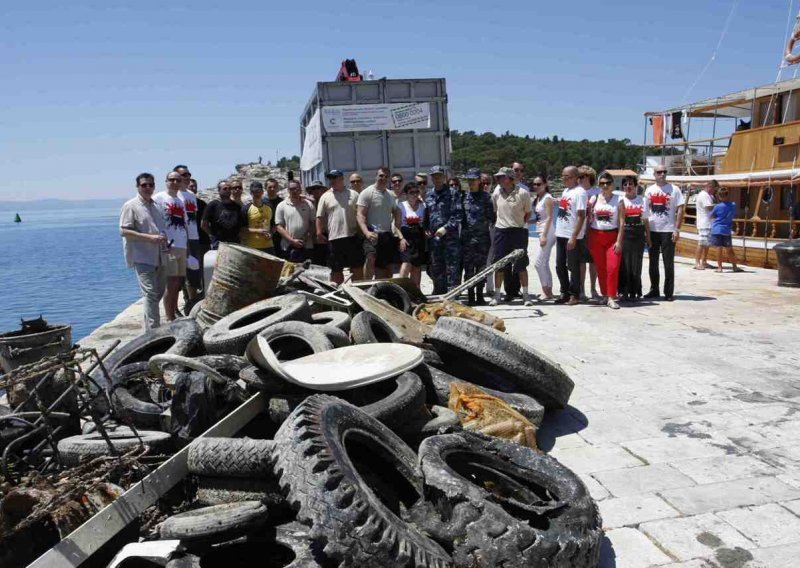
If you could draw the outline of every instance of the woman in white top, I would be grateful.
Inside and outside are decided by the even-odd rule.
[[[539,277],[544,295],[544,299],[553,299],[552,287],[553,283],[550,265],[550,257],[552,249],[556,242],[554,215],[554,200],[549,191],[547,181],[544,177],[538,176],[533,179],[532,188],[535,194],[533,205],[535,216],[537,238],[533,241],[539,246],[534,265]]]
[[[623,228],[625,216],[625,211],[622,198],[614,192],[614,184],[613,179],[609,174],[604,174],[600,177],[599,184],[601,193],[591,198],[588,205],[590,212],[590,225],[588,239],[588,247],[596,266],[601,292],[609,308],[619,309],[616,299],[618,291],[619,270],[622,257]]]
[[[426,255],[425,222],[425,203],[420,197],[421,190],[418,184],[411,182],[404,186],[403,190],[407,200],[398,202],[401,216],[401,225],[400,229],[405,246],[405,250],[401,252],[402,262],[399,277],[410,277],[416,286],[420,287],[421,275],[421,267],[425,262]]]

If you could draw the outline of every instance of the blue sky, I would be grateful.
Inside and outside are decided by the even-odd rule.
[[[621,0],[614,2],[478,2],[445,0],[436,2],[351,2],[147,1],[127,2],[74,0],[65,2],[2,2],[0,21],[0,200],[14,199],[115,197],[132,194],[135,173],[151,170],[160,182],[175,163],[188,163],[203,188],[211,186],[240,162],[299,153],[299,117],[316,81],[333,79],[343,58],[354,57],[365,74],[371,68],[378,78],[445,77],[448,85],[450,125],[452,129],[503,132],[582,139],[629,138],[639,144],[643,129],[642,112],[677,105],[712,54],[733,2],[684,0],[661,3]],[[688,98],[699,99],[774,81],[781,56],[789,6],[786,1],[741,2],[716,60]]]

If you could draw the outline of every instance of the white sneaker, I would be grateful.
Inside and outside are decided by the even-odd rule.
[[[523,304],[525,306],[533,306],[533,303],[530,298],[526,296],[524,299]]]
[[[607,302],[607,306],[612,309],[620,309],[620,308],[619,304],[615,301],[615,299],[609,297]]]
[[[497,306],[500,302],[498,298],[496,297],[494,297],[489,303],[488,305],[491,306]]]

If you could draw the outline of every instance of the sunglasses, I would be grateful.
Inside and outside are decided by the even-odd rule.
[[[668,173],[664,170],[658,170],[660,171],[656,171],[655,174],[660,175],[660,174],[664,174]]]
[[[230,186],[228,187],[232,190],[243,190],[243,186]]]
[[[350,180],[350,183],[363,183],[363,180],[359,179],[355,180]]]
[[[383,174],[379,174],[377,177],[382,179],[387,177],[387,176]]]
[[[534,183],[532,184],[534,187],[538,187],[544,185],[541,183]]]
[[[422,187],[426,185],[426,183],[424,182],[417,182],[416,184],[417,186]]]
[[[180,173],[181,177],[185,178],[189,178],[191,177],[191,173],[190,172],[186,172],[182,174],[181,175]]]
[[[513,171],[518,172],[522,172],[525,170],[522,168],[513,168]]]
[[[418,190],[412,190],[408,192],[406,192],[410,195],[419,195],[420,193],[420,191]]]
[[[612,182],[599,182],[599,185],[602,186],[608,186],[613,185]]]
[[[459,184],[454,182],[455,183],[449,183],[450,187],[459,187]]]
[[[402,181],[402,179],[395,179],[391,180],[391,183],[401,183]]]
[[[140,183],[139,185],[140,187],[149,188],[147,187],[153,188],[155,187],[155,183]]]

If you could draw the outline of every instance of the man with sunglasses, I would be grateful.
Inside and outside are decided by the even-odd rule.
[[[403,189],[403,179],[402,175],[396,173],[391,175],[390,186],[392,191],[398,203],[401,201],[405,200],[405,195]]]
[[[225,179],[217,184],[219,199],[210,202],[206,207],[201,223],[201,228],[208,233],[211,238],[211,249],[217,249],[220,242],[240,243],[240,233],[242,228],[247,226],[247,220],[241,205],[232,200],[230,184]]]
[[[392,278],[392,267],[397,261],[399,241],[393,231],[396,227],[398,231],[401,224],[400,212],[394,195],[388,188],[390,172],[388,167],[382,166],[377,170],[375,183],[360,193],[357,202],[357,218],[358,224],[365,238],[363,245],[364,254],[366,258],[364,270],[364,278],[370,281],[373,277],[382,278]]]
[[[558,201],[556,233],[556,270],[560,284],[560,299],[554,300],[556,304],[576,305],[580,303],[580,253],[584,244],[586,213],[587,203],[586,192],[578,182],[579,174],[578,168],[574,166],[566,166],[562,172],[562,179],[564,188]]]
[[[585,239],[581,241],[580,262],[581,260],[580,274],[581,300],[586,299],[585,288],[586,273],[588,268],[590,283],[590,292],[592,300],[597,300],[601,298],[597,291],[597,272],[593,257],[589,251]],[[600,194],[602,190],[595,185],[597,178],[597,173],[595,169],[586,165],[578,166],[578,179],[580,186],[586,191],[587,205],[594,198]]]
[[[428,218],[429,246],[430,261],[428,270],[434,286],[432,294],[443,294],[460,283],[461,259],[460,229],[462,212],[460,191],[447,186],[445,171],[442,166],[436,165],[429,170],[433,185],[433,190],[428,192],[425,198],[426,213]]]
[[[681,189],[667,182],[667,169],[665,165],[661,164],[655,167],[655,183],[647,188],[644,195],[644,200],[649,211],[649,223],[651,240],[652,244],[649,249],[649,265],[650,291],[643,297],[652,299],[660,296],[659,286],[660,282],[659,263],[659,256],[663,255],[664,272],[665,274],[663,291],[665,301],[672,301],[674,290],[674,261],[675,245],[680,235],[679,229],[683,221],[685,201]]]
[[[198,226],[199,220],[199,205],[196,195],[189,188],[191,181],[191,174],[187,166],[182,164],[174,167],[173,171],[181,176],[181,185],[179,196],[183,202],[187,218],[188,248],[188,255],[197,261],[197,269],[192,269],[187,265],[186,279],[188,283],[184,296],[188,297],[187,304],[194,302],[199,295],[199,290],[202,286],[200,264],[202,256]]]
[[[350,175],[349,180],[349,187],[353,190],[360,194],[364,189],[362,176],[357,172],[355,172]]]
[[[166,286],[166,269],[161,256],[162,249],[167,243],[165,222],[159,208],[152,198],[155,187],[154,176],[149,173],[141,173],[136,178],[137,196],[123,204],[120,215],[120,232],[124,241],[124,255],[127,266],[134,269],[144,301],[143,326],[145,332],[160,325],[159,305]]]
[[[524,165],[520,162],[513,162],[511,170],[512,169],[514,177],[514,181],[517,186],[527,191],[531,191],[530,190],[529,186],[523,182],[525,169]]]
[[[166,179],[166,190],[155,194],[152,199],[159,205],[165,222],[167,240],[166,263],[168,280],[163,299],[166,319],[170,322],[174,320],[178,314],[178,298],[183,285],[186,274],[188,251],[188,234],[187,229],[188,221],[183,201],[179,194],[183,183],[181,175],[176,172],[170,172]]]
[[[343,271],[345,267],[349,268],[355,281],[362,280],[364,260],[361,241],[358,235],[357,208],[358,192],[345,187],[343,173],[335,169],[325,174],[331,188],[320,197],[316,212],[316,227],[317,243],[327,242],[328,252],[327,262],[331,272],[331,281],[338,284],[342,283],[344,279]]]

